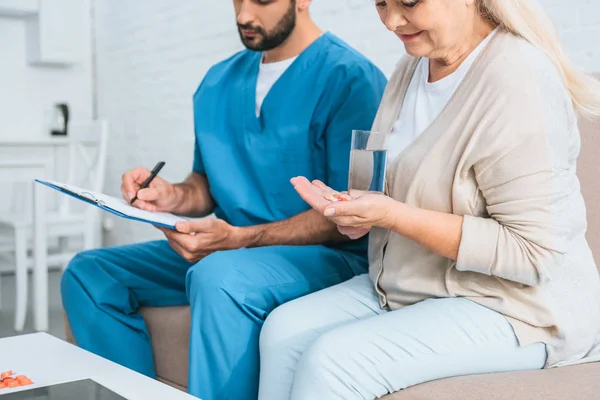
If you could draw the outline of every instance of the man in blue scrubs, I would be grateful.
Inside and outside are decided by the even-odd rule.
[[[370,129],[387,81],[375,66],[331,33],[323,33],[312,21],[308,11],[311,0],[234,0],[240,36],[247,49],[212,67],[193,96],[196,143],[193,171],[183,183],[173,185],[157,177],[149,189],[137,190],[150,172],[140,167],[123,175],[122,193],[126,201],[138,195],[138,208],[198,217],[215,213],[216,217],[177,225],[177,231],[163,230],[167,240],[84,252],[74,257],[60,283],[64,305],[77,345],[154,378],[154,361],[147,328],[138,307],[160,307],[190,304],[192,321],[190,346],[189,393],[207,400],[256,399],[258,391],[259,359],[259,333],[266,316],[278,305],[366,272],[366,241],[351,242],[317,212],[310,210],[288,181],[297,175],[318,179],[341,191],[347,188],[350,143],[352,129]]]

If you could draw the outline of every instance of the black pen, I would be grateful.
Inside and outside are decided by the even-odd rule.
[[[151,172],[150,176],[147,178],[138,190],[144,189],[148,187],[152,180],[156,177],[159,172],[163,167],[166,163],[161,161],[157,163],[157,164]],[[132,200],[130,201],[130,205],[134,205],[133,204],[137,199],[137,191],[136,194]]]

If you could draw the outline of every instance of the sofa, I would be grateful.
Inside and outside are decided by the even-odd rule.
[[[385,400],[557,400],[585,400],[600,399],[600,362],[546,370],[488,374],[450,378],[424,383],[384,397]],[[140,309],[149,329],[155,356],[155,363],[158,379],[172,386],[185,390],[187,385],[190,318],[188,307],[143,308]],[[581,154],[578,163],[578,172],[588,212],[588,239],[598,265],[600,268],[600,119],[593,121],[585,120],[579,121],[582,139]],[[72,337],[67,323],[67,338],[72,342]]]

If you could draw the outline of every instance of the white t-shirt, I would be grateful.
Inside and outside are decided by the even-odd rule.
[[[429,59],[423,57],[420,61],[411,80],[399,117],[394,126],[393,131],[394,135],[390,139],[387,159],[389,164],[427,128],[439,115],[467,74],[470,68],[483,49],[493,37],[497,30],[490,33],[451,75],[433,83],[428,82],[429,76]]]
[[[256,116],[259,117],[261,108],[265,98],[275,83],[291,65],[296,60],[297,56],[279,62],[267,63],[261,63],[259,67],[259,71],[256,90]]]

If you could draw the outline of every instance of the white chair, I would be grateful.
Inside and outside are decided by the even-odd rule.
[[[101,211],[95,207],[86,206],[64,195],[59,195],[58,208],[46,211],[45,222],[48,239],[57,241],[56,252],[48,255],[48,265],[59,265],[64,268],[76,253],[69,245],[69,238],[81,239],[78,251],[100,247],[102,234]],[[67,171],[66,184],[85,188],[102,193],[105,176],[107,144],[109,132],[108,122],[98,121],[91,124],[73,126],[69,133]],[[31,214],[0,217],[0,238],[12,237],[13,248],[8,250],[14,250],[16,286],[15,330],[19,332],[24,329],[27,307],[27,270],[34,262],[27,254],[32,249],[33,227]],[[4,250],[0,245],[0,251],[7,251],[6,240],[0,242],[4,244]],[[75,209],[79,204],[81,209]]]
[[[9,158],[0,160],[0,182],[5,187],[10,184],[27,182],[32,189],[29,205],[32,215],[34,231],[33,244],[34,266],[33,270],[34,274],[34,310],[35,316],[34,325],[36,329],[41,331],[46,330],[48,325],[47,294],[48,290],[47,277],[47,236],[45,232],[45,218],[46,194],[39,185],[33,186],[33,180],[37,178],[45,179],[50,168],[46,159],[42,158],[16,159],[10,156]],[[19,295],[26,292],[18,289],[26,283],[26,271],[17,270],[17,280],[20,286],[17,290]],[[4,241],[3,248],[14,249],[14,242],[10,242],[11,247],[6,247],[8,242]]]

